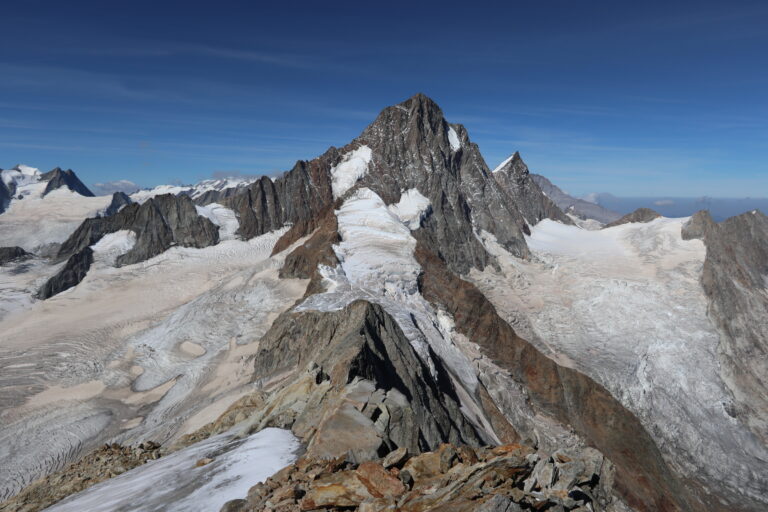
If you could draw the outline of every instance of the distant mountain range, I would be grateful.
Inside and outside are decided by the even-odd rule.
[[[768,211],[768,197],[746,198],[686,197],[618,197],[608,193],[591,194],[588,199],[596,205],[623,214],[629,213],[639,208],[652,208],[666,217],[688,217],[701,210],[708,210],[714,221],[720,222],[730,217],[749,211],[755,210]],[[768,192],[767,190],[757,192]]]

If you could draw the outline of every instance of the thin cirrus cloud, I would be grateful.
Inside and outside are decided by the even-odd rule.
[[[233,49],[224,47],[194,44],[154,42],[149,44],[145,42],[132,42],[124,45],[101,48],[64,48],[59,51],[63,53],[90,56],[165,58],[189,55],[196,57],[224,59],[258,63],[299,70],[316,71],[331,71],[352,70],[356,68],[313,56],[272,51],[246,50]]]

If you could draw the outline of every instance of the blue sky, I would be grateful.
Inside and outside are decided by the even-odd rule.
[[[618,195],[725,196],[768,196],[768,5],[764,2],[502,2],[494,3],[340,2],[41,2],[8,2],[2,8],[3,32],[0,44],[0,168],[23,162],[46,170],[55,166],[72,167],[87,184],[126,179],[143,186],[174,182],[188,183],[217,174],[269,174],[289,169],[297,159],[312,159],[331,145],[342,146],[361,132],[382,108],[422,91],[438,101],[450,122],[464,123],[491,168],[517,149],[533,169],[575,195],[604,190]]]

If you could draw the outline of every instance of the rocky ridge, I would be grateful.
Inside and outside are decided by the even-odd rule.
[[[534,225],[546,218],[561,222],[565,224],[573,224],[572,220],[548,197],[543,192],[532,176],[527,166],[518,152],[516,152],[493,171],[493,176],[505,192],[512,198],[528,224]],[[528,226],[525,227],[527,234],[531,234]]]
[[[82,182],[71,169],[62,170],[59,166],[46,173],[42,173],[40,177],[41,181],[47,181],[46,187],[42,195],[44,196],[56,189],[64,187],[86,197],[94,197],[94,195]]]
[[[196,211],[195,201],[219,200],[238,215],[238,235],[246,240],[291,225],[273,249],[273,254],[292,247],[279,272],[280,277],[310,278],[304,297],[274,320],[249,360],[255,392],[233,404],[219,419],[177,442],[180,447],[234,427],[243,437],[268,427],[290,428],[306,445],[305,457],[225,510],[302,510],[352,508],[363,510],[582,510],[733,510],[739,507],[716,500],[703,482],[682,479],[661,455],[653,436],[616,398],[594,380],[545,356],[504,321],[479,289],[460,277],[470,269],[496,264],[484,241],[490,237],[517,258],[528,258],[528,227],[545,218],[572,223],[541,190],[517,153],[492,174],[462,126],[447,122],[435,102],[420,94],[387,109],[350,144],[302,162],[276,180],[264,177],[233,192],[215,191],[194,200],[188,194],[154,196],[139,204],[120,204],[111,215],[86,220],[61,247],[57,256],[67,263],[41,290],[41,297],[53,295],[80,282],[93,261],[93,246],[106,235],[127,229],[136,235],[136,244],[116,260],[117,266],[143,261],[175,245],[202,247],[218,243],[218,228]],[[742,293],[745,310],[760,298],[764,253],[745,242],[751,235],[765,240],[764,218],[740,220],[725,234],[703,216],[692,219],[688,235],[709,238],[713,257],[733,251],[724,240],[739,236],[737,265],[714,264],[702,282],[716,298],[720,281],[748,282],[748,294],[738,287],[726,293]],[[347,218],[349,204],[375,204],[363,226],[381,240],[396,235],[412,246],[413,287],[405,286],[399,276],[384,276],[368,288],[355,282],[354,249],[343,248],[351,233]],[[738,318],[735,328],[765,340],[765,333]],[[739,360],[750,346],[734,340],[733,360]],[[765,383],[759,359],[749,377]],[[654,216],[636,212],[627,222],[650,220]],[[437,332],[445,347],[423,342]],[[730,313],[717,309],[720,299],[713,298],[713,312],[721,318]],[[375,225],[373,212],[387,221]],[[746,411],[744,417],[757,418],[756,411]],[[734,326],[723,319],[723,330]]]
[[[0,247],[0,265],[25,259],[32,257],[32,254],[17,246],[11,247]]]
[[[608,228],[624,224],[637,222],[642,223],[646,223],[661,217],[660,213],[648,208],[639,208],[634,211],[616,220],[605,225],[603,228]]]
[[[29,485],[19,494],[0,505],[0,512],[39,512],[67,497],[108,479],[114,477],[161,456],[160,445],[151,441],[142,443],[135,447],[124,446],[114,443],[106,445],[92,452],[58,472],[49,475]]]
[[[531,174],[532,179],[551,200],[564,212],[572,214],[581,219],[593,219],[601,223],[606,224],[619,219],[621,214],[614,212],[594,203],[573,197],[563,191],[549,180],[545,177],[537,174]]]
[[[174,245],[199,248],[216,244],[219,240],[218,227],[209,219],[199,216],[190,198],[185,195],[176,196],[168,194],[152,198],[140,205],[135,203],[126,206],[113,215],[86,219],[74,233],[61,246],[56,257],[60,260],[66,258],[67,262],[63,269],[45,284],[38,295],[43,299],[48,298],[79,283],[85,276],[93,261],[93,252],[90,248],[106,235],[122,230],[129,230],[136,233],[136,241],[131,249],[117,257],[116,266],[126,265],[146,260],[163,252]]]
[[[110,203],[100,216],[108,217],[117,213],[124,207],[128,205],[134,203],[129,196],[123,192],[114,192]]]
[[[757,209],[718,223],[714,222],[707,211],[697,212],[683,228],[683,237],[702,239],[707,249],[701,279],[702,286],[709,299],[709,314],[721,328],[722,338],[718,352],[726,380],[738,405],[728,413],[742,419],[764,443],[768,443],[768,293],[768,217]]]
[[[354,464],[341,458],[326,460],[303,458],[250,489],[247,498],[230,501],[222,507],[221,512],[254,512],[258,511],[291,512],[316,510],[333,511],[356,509],[362,512],[392,511],[417,512],[428,510],[498,512],[513,512],[525,510],[574,510],[581,512],[604,510],[611,498],[605,491],[611,481],[611,466],[599,453],[586,450],[578,454],[558,452],[550,456],[540,454],[530,447],[514,444],[475,449],[465,445],[441,444],[436,450],[412,456],[404,449],[399,449],[381,459]]]

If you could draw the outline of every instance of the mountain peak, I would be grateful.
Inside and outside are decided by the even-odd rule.
[[[402,134],[414,132],[427,137],[445,132],[447,123],[444,118],[443,112],[436,102],[422,93],[417,94],[400,103],[388,107],[382,110],[375,120],[361,134],[360,139],[381,139],[382,137],[391,138],[397,134]]]
[[[491,172],[496,173],[501,172],[509,175],[515,178],[524,178],[529,175],[529,170],[527,166],[520,155],[519,151],[515,151],[515,153],[506,159]]]

